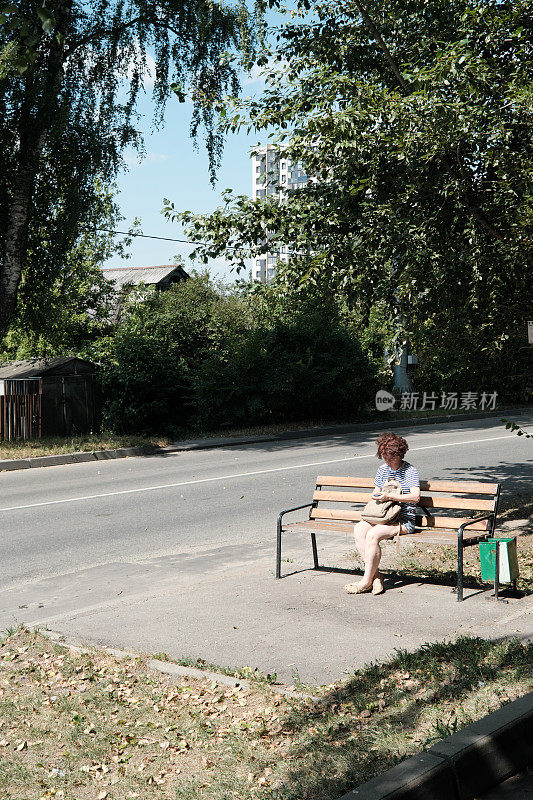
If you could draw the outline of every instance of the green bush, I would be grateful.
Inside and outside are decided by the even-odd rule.
[[[198,275],[164,293],[138,291],[126,302],[114,336],[101,340],[93,353],[102,364],[101,377],[105,400],[104,425],[117,432],[154,432],[173,435],[184,429],[208,430],[254,424],[325,419],[348,419],[360,414],[376,390],[375,369],[361,348],[357,330],[334,301],[312,296],[294,298],[273,288],[247,289],[231,293],[213,284],[206,275]]]
[[[412,345],[419,358],[419,364],[413,376],[417,391],[498,392],[498,402],[530,402],[533,390],[533,348],[527,344],[526,320],[510,320],[507,329],[495,343],[493,339],[493,326],[484,326],[482,318],[473,322],[470,315],[458,308],[454,317],[442,314],[442,318],[428,320],[414,338]]]
[[[183,403],[184,385],[183,372],[180,368],[180,361],[161,339],[153,335],[125,329],[119,331],[112,341],[112,357],[104,360],[99,374],[104,398],[103,421],[104,427],[117,433],[160,433],[164,435],[171,433],[178,424]]]
[[[288,320],[276,318],[269,323],[255,324],[244,336],[231,338],[226,346],[212,352],[200,366],[195,376],[193,392],[194,422],[199,428],[240,426],[252,422],[256,424],[304,420],[348,419],[361,412],[376,388],[375,378],[356,337],[341,321],[318,311],[309,310]]]

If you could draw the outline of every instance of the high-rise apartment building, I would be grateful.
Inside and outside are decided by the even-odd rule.
[[[287,158],[281,157],[278,150],[271,144],[258,149],[252,157],[252,193],[253,199],[264,199],[268,197],[275,197],[282,200],[286,197],[288,192],[306,186],[310,180],[300,164],[292,164]],[[253,278],[267,284],[274,277],[278,261],[288,261],[289,255],[289,248],[285,246],[254,258]]]

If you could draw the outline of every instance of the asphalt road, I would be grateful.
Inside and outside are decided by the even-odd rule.
[[[134,625],[134,609],[151,598],[158,598],[160,611],[171,590],[179,585],[183,597],[189,597],[188,615],[194,617],[196,606],[190,606],[192,587],[207,586],[212,577],[224,573],[229,581],[246,581],[254,569],[268,581],[265,588],[286,582],[273,582],[273,548],[276,516],[282,509],[308,502],[317,474],[373,475],[378,464],[374,454],[377,431],[323,438],[266,443],[10,472],[0,475],[0,523],[3,529],[0,544],[0,628],[22,622],[64,630],[117,646],[132,645],[136,629],[141,646],[180,654],[186,649],[214,661],[197,641],[165,641],[165,622],[158,621],[151,640],[149,620],[139,618]],[[530,491],[533,474],[533,444],[508,432],[501,423],[493,419],[396,430],[407,437],[410,447],[408,457],[424,478],[502,481],[504,492],[520,493]],[[113,608],[112,617],[99,630],[98,613]],[[533,415],[519,417],[521,425],[533,425]],[[93,619],[91,631],[75,621]],[[201,612],[202,591],[196,601]],[[130,623],[129,638],[122,635]],[[223,596],[217,602],[224,608]]]

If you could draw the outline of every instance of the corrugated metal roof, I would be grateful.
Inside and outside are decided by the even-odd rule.
[[[181,265],[165,265],[149,267],[111,268],[102,270],[105,278],[114,282],[117,289],[127,284],[137,285],[141,283],[148,285],[156,285],[173,273],[175,273],[182,278],[188,277]]]
[[[72,362],[76,362],[93,366],[91,362],[75,357],[57,357],[45,359],[34,359],[8,362],[0,365],[0,380],[12,378],[19,378],[40,377],[59,368],[64,368],[67,363]]]

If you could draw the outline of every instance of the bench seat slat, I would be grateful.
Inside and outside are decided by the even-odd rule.
[[[451,497],[445,496],[441,497],[433,495],[422,495],[419,504],[426,508],[451,508],[482,511],[492,511],[494,508],[494,500]],[[371,493],[359,492],[350,492],[319,490],[315,490],[312,500],[319,501],[350,502],[351,503],[367,503],[371,497]]]
[[[289,523],[283,526],[284,532],[295,531],[301,533],[343,533],[349,535],[353,533],[353,525],[336,522],[320,521],[315,521],[309,520],[302,522]],[[401,535],[400,542],[410,543],[450,545],[457,545],[457,532],[448,530],[440,530],[438,531],[422,531],[411,534]],[[464,540],[467,541],[474,539],[482,538],[488,534],[485,532],[470,532],[468,528],[464,533]]]
[[[416,520],[417,526],[428,528],[443,528],[458,529],[465,522],[472,518],[470,517],[456,517],[434,516],[430,515],[429,517],[417,515]],[[341,521],[349,521],[356,522],[361,520],[361,510],[328,509],[318,507],[311,510],[310,518]],[[487,530],[487,521],[480,521],[468,527],[472,530]]]
[[[459,481],[460,482],[430,480],[432,481],[420,480],[420,486],[422,491],[455,493],[464,494],[482,494],[495,495],[497,491],[498,485],[490,483]],[[374,479],[331,476],[318,476],[316,483],[321,486],[331,486],[361,488],[374,488]]]

